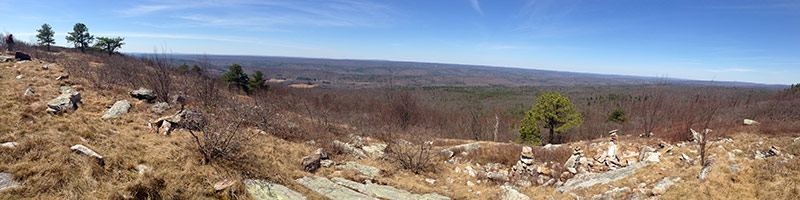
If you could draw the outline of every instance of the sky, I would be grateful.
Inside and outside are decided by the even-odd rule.
[[[347,59],[367,59],[485,65],[565,71],[723,81],[739,81],[774,84],[800,83],[800,1],[677,0],[665,1],[637,0],[574,1],[570,0],[400,0],[375,1],[355,0],[240,0],[218,1],[193,0],[141,1],[39,1],[35,0],[19,1],[0,0],[1,31],[14,34],[19,40],[34,42],[36,31],[44,23],[50,24],[56,32],[56,46],[70,46],[64,38],[76,22],[85,23],[94,36],[125,37],[122,52],[152,53],[156,50],[177,53],[280,56]]]

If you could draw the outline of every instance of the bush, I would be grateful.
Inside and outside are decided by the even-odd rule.
[[[432,171],[436,170],[433,166],[433,160],[436,154],[433,150],[433,142],[427,141],[416,144],[408,142],[403,140],[399,140],[389,144],[386,150],[388,159],[392,162],[396,163],[403,169],[409,170],[416,174],[423,172]]]
[[[246,119],[236,114],[242,109],[229,108],[225,113],[219,113],[212,115],[216,119],[206,120],[202,120],[202,124],[199,125],[199,131],[188,128],[194,140],[196,150],[203,156],[203,163],[206,164],[218,159],[229,161],[235,161],[241,159],[242,154],[240,153],[253,135],[245,131],[245,127],[248,125]]]
[[[620,124],[624,123],[628,118],[626,114],[625,110],[621,109],[615,109],[608,117],[608,121]]]

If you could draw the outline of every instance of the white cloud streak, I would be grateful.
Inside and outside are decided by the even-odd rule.
[[[471,5],[473,9],[481,15],[484,15],[479,2],[478,0],[469,0]]]

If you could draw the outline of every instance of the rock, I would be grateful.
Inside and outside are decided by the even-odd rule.
[[[508,173],[500,172],[496,172],[492,171],[494,172],[488,172],[486,175],[489,180],[490,180],[501,182],[505,182],[509,180],[508,177]]]
[[[20,145],[18,144],[20,143],[14,142],[6,142],[1,144],[0,143],[0,147],[10,148],[14,148]]]
[[[680,180],[680,177],[672,178],[666,177],[655,183],[653,187],[652,192],[654,195],[660,195],[664,194],[671,185]]]
[[[585,173],[576,175],[574,178],[570,179],[562,186],[556,188],[556,191],[563,193],[570,190],[586,188],[590,187],[597,184],[605,184],[617,180],[624,178],[629,175],[633,174],[637,169],[647,166],[651,162],[639,162],[632,165],[619,169],[611,171],[604,173]]]
[[[511,186],[505,185],[501,186],[501,190],[502,189],[500,197],[501,200],[530,200],[531,198],[524,194],[520,192]]]
[[[732,152],[727,152],[728,159],[731,160],[735,160],[736,158],[735,159],[735,154],[731,153]]]
[[[466,165],[465,170],[468,174],[469,175],[473,177],[477,176],[477,172],[470,166],[467,166]]]
[[[652,137],[653,135],[653,133],[651,132],[647,133],[643,133],[638,136],[641,138],[645,138]]]
[[[277,184],[267,180],[249,179],[245,179],[243,182],[249,195],[253,198],[257,200],[305,200],[305,197],[299,193],[290,189],[283,185]]]
[[[149,89],[143,88],[139,88],[139,89],[129,92],[129,95],[134,98],[141,100],[143,100],[149,102],[155,99],[156,99],[157,96],[154,91]]]
[[[699,133],[692,129],[689,130],[692,132],[692,141],[697,142],[698,142],[702,141],[703,137],[702,138],[702,134]]]
[[[376,197],[381,199],[400,200],[412,199],[427,200],[449,200],[450,198],[433,193],[421,195],[418,194],[414,194],[404,190],[401,190],[391,186],[382,185],[370,183],[362,184],[338,177],[330,179],[334,182],[338,184],[357,191],[372,197]]]
[[[659,152],[649,152],[644,154],[644,160],[641,161],[645,161],[654,162],[659,162],[660,160],[661,153]]]
[[[190,130],[200,130],[204,127],[205,123],[205,117],[200,113],[194,111],[188,110],[180,110],[173,115],[169,116],[162,117],[151,123],[157,125],[154,127],[157,131],[157,133],[168,135],[173,129],[182,128]]]
[[[430,184],[435,184],[436,182],[436,180],[434,179],[426,178],[425,181],[426,182]]]
[[[314,173],[318,169],[319,169],[321,165],[319,156],[314,154],[308,156],[306,156],[302,158],[301,163],[303,167],[304,171]]]
[[[24,96],[32,95],[36,92],[31,88],[30,87],[26,89],[24,93]]]
[[[376,159],[380,158],[384,156],[384,150],[385,150],[387,146],[386,144],[377,143],[373,143],[365,147],[364,145],[362,148],[363,152],[369,157],[375,159]]]
[[[63,86],[59,89],[61,89],[62,94],[55,98],[49,101],[47,105],[47,112],[51,113],[56,114],[70,110],[75,110],[78,108],[77,103],[81,103],[81,96],[79,92],[74,91],[71,87],[67,86]]]
[[[714,163],[714,159],[709,157],[710,158],[706,158],[706,162],[704,163],[703,167],[698,175],[698,179],[701,181],[704,181],[706,177],[710,174],[711,168],[713,167]]]
[[[150,167],[147,167],[149,166],[142,164],[140,164],[136,166],[137,171],[139,175],[142,175],[148,171],[149,171]]]
[[[214,184],[213,187],[215,190],[216,191],[221,191],[226,189],[234,185],[235,183],[235,181],[228,179],[224,179]]]
[[[365,152],[361,149],[352,146],[351,144],[338,141],[339,140],[335,140],[334,139],[333,144],[342,150],[344,154],[350,155],[357,159],[367,158],[368,157]]]
[[[476,185],[471,181],[467,181],[466,184],[468,187],[473,187]]]
[[[49,68],[49,66],[47,65],[43,65],[42,68],[44,70],[48,70]]]
[[[682,154],[680,158],[682,160],[691,164],[692,163],[692,159],[685,154]]]
[[[57,77],[55,80],[64,80],[69,78],[69,74],[65,75],[62,75]]]
[[[562,146],[563,145],[556,145],[550,144],[546,144],[542,149],[550,151],[554,150]]]
[[[731,164],[730,167],[730,169],[731,173],[735,173],[736,172],[739,170],[739,166],[735,164]]]
[[[98,154],[94,151],[83,145],[77,144],[79,145],[75,145],[70,148],[73,151],[79,154],[81,154],[89,156],[94,157],[97,159],[98,163],[100,166],[104,166],[104,161],[103,157]]]
[[[448,149],[445,149],[441,151],[438,153],[446,158],[451,158],[455,155],[454,152]]]
[[[6,56],[0,55],[0,62],[9,62],[13,61],[13,57],[9,56]]]
[[[320,194],[328,198],[335,200],[369,200],[376,199],[350,189],[344,186],[335,183],[328,179],[323,177],[316,177],[305,177],[295,180],[299,183],[303,185],[307,188]]]
[[[327,159],[323,160],[320,160],[320,166],[323,167],[327,168],[332,166],[336,163],[334,161]]]
[[[364,146],[365,145],[363,142],[363,141],[360,136],[353,134],[349,134],[348,139],[349,137],[349,141],[347,143],[352,145],[357,148],[360,148]]]
[[[165,112],[167,110],[171,108],[169,104],[165,102],[158,102],[154,104],[153,105],[151,108],[152,111],[157,114],[161,114]]]
[[[23,61],[21,60],[26,60],[30,61],[31,59],[30,55],[27,54],[22,52],[15,52],[15,56],[14,54],[15,59],[19,60]]]
[[[19,79],[25,78],[24,77],[24,75],[20,74],[21,75],[18,75],[14,78]]]
[[[116,102],[115,102],[105,115],[102,116],[101,119],[109,119],[116,118],[120,116],[125,113],[127,113],[131,106],[130,102],[127,100],[121,100]]]
[[[472,150],[480,148],[480,144],[476,142],[477,143],[473,143],[463,144],[448,148],[441,151],[439,152],[445,155],[449,155],[448,151],[451,152],[461,152],[462,154],[465,153],[472,151]],[[453,156],[448,156],[451,157]]]
[[[521,187],[530,187],[532,184],[532,182],[527,180],[520,179],[514,182],[516,186]]]
[[[319,155],[319,158],[324,160],[329,159],[329,158],[326,152],[323,148],[319,148],[317,149],[313,152],[314,153],[312,154]]]
[[[0,191],[2,191],[8,189],[19,187],[22,185],[18,183],[14,181],[13,180],[13,175],[9,173],[0,173]]]
[[[370,166],[366,165],[362,165],[358,163],[353,161],[349,161],[344,165],[340,165],[335,168],[340,169],[354,169],[367,176],[371,178],[376,177],[380,175],[380,169]]]
[[[743,125],[755,125],[760,123],[754,120],[748,119],[744,119],[743,121]]]
[[[627,187],[623,187],[621,188],[614,188],[608,191],[604,192],[603,196],[610,198],[612,198],[616,196],[617,195],[631,191],[629,190],[631,189]]]
[[[555,183],[555,179],[550,179],[544,183],[543,186],[549,186],[554,183]]]

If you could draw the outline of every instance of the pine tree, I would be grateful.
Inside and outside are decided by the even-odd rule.
[[[98,37],[97,40],[98,40],[96,44],[95,43],[95,48],[101,49],[106,52],[110,55],[114,55],[112,54],[115,53],[116,49],[121,48],[121,46],[125,44],[122,41],[125,39],[121,37],[112,38],[102,37]]]
[[[80,48],[81,52],[85,53],[86,48],[88,48],[90,43],[94,40],[94,36],[92,36],[88,31],[88,29],[84,24],[80,23],[76,23],[73,28],[73,32],[68,32],[68,34],[65,39],[69,42],[74,44],[75,48]]]
[[[525,113],[526,117],[521,121],[520,132],[520,139],[522,143],[529,143],[538,144],[541,140],[540,129],[539,124],[542,124],[542,128],[549,129],[549,143],[555,143],[557,135],[569,129],[580,126],[583,122],[581,115],[566,96],[553,92],[555,93],[545,93],[536,98],[537,104],[533,105],[531,109]]]
[[[46,23],[42,25],[41,29],[38,29],[37,39],[39,45],[44,45],[47,47],[47,51],[50,51],[50,46],[56,43],[53,37],[54,36],[54,32],[49,24]]]
[[[248,75],[244,73],[241,66],[237,64],[232,64],[234,65],[229,66],[229,71],[224,74],[223,73],[222,80],[224,81],[231,85],[235,86],[243,90],[247,93],[249,93],[248,82],[249,84],[249,79]]]
[[[252,75],[252,79],[250,79],[248,86],[250,90],[251,91],[255,91],[264,89],[267,87],[264,85],[265,79],[263,78],[263,74],[261,71],[257,71],[256,73]]]

